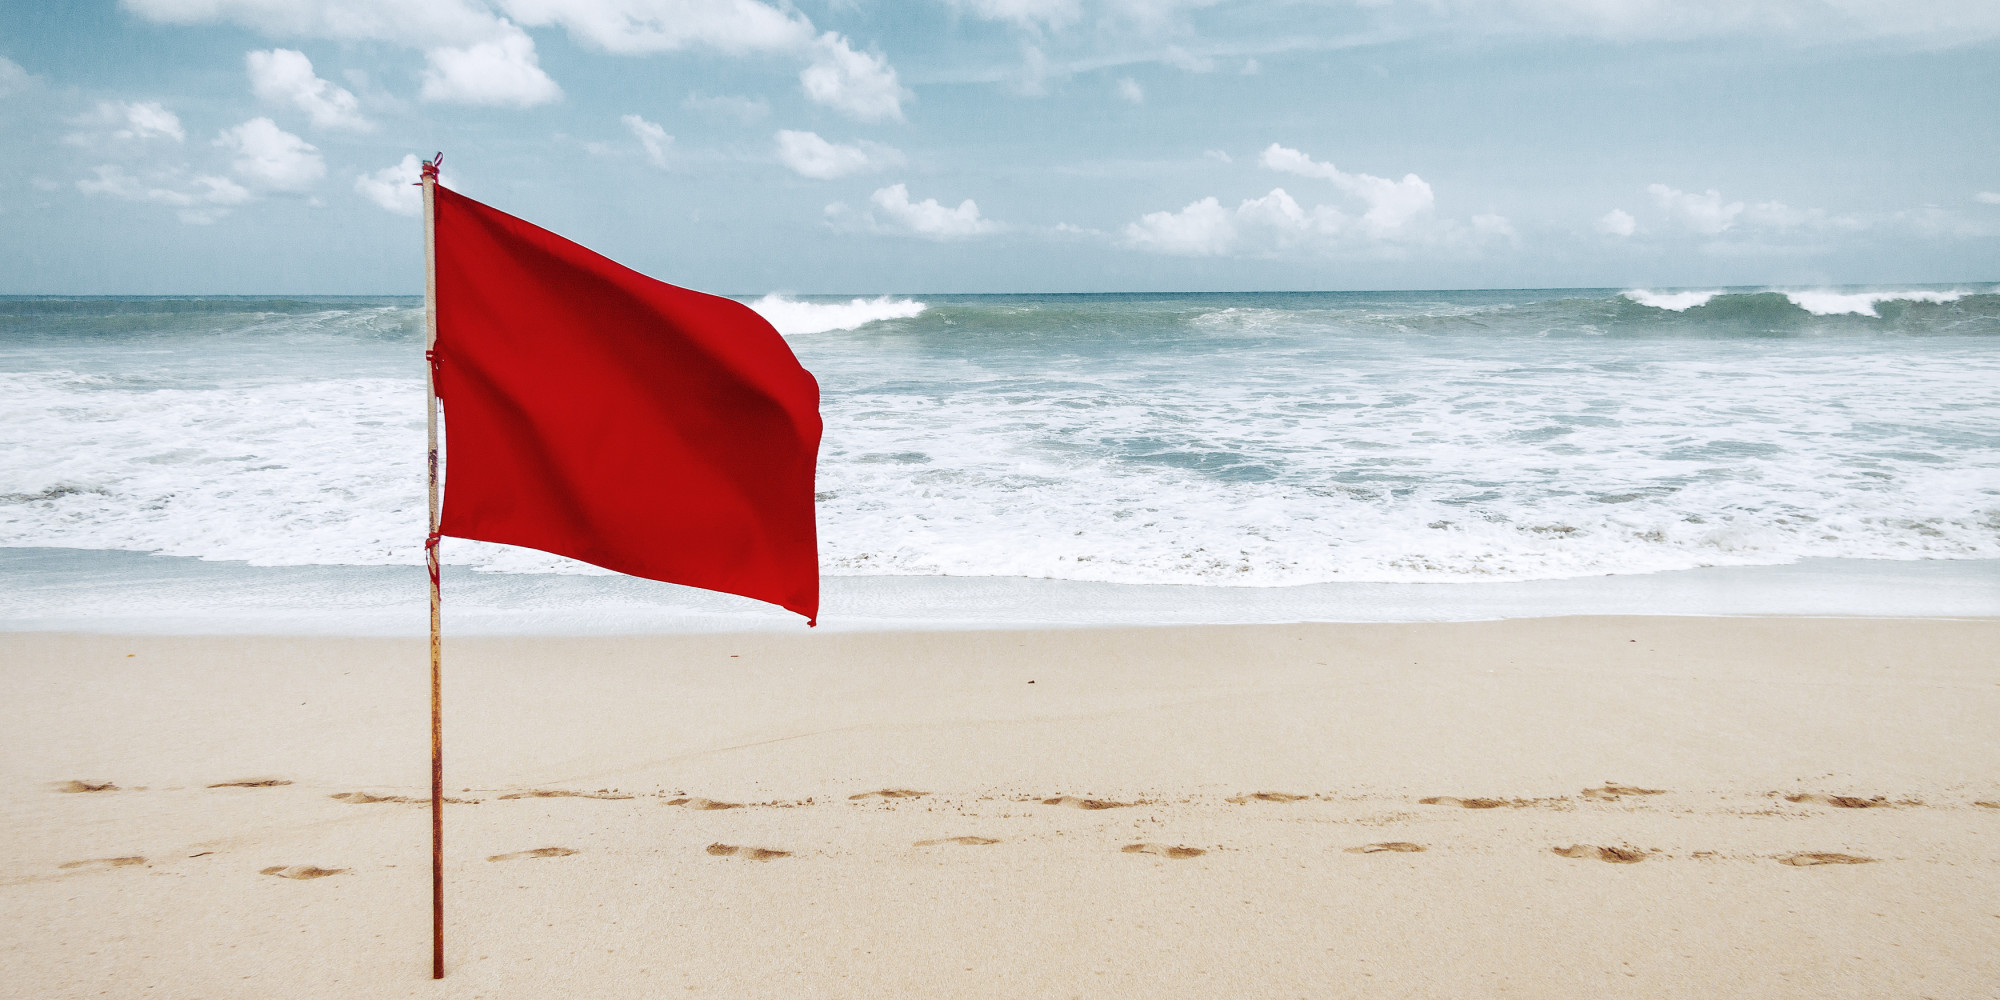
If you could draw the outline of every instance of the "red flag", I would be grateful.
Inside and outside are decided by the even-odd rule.
[[[439,186],[435,198],[436,339],[433,376],[445,413],[448,472],[439,534],[536,548],[627,574],[756,598],[815,619],[819,603],[813,475],[821,432],[817,385],[770,323],[741,303],[655,281],[554,234]]]

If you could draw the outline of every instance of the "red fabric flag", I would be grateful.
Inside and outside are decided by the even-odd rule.
[[[445,413],[447,472],[440,535],[531,547],[631,575],[751,597],[815,618],[819,604],[813,476],[821,433],[818,386],[770,323],[741,303],[656,281],[554,234],[439,186],[435,198],[436,338],[433,379]]]

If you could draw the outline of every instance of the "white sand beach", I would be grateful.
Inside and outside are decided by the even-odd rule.
[[[448,972],[440,984],[429,977],[426,671],[421,640],[0,634],[0,980],[18,997],[1472,997],[1990,997],[2000,974],[2000,622],[1989,620],[1599,617],[1466,623],[446,640]]]

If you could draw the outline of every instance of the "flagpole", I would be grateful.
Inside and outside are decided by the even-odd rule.
[[[433,979],[444,977],[442,830],[442,768],[441,651],[440,618],[441,596],[439,554],[438,404],[436,394],[437,285],[435,255],[435,190],[442,153],[423,164],[421,178],[423,199],[426,284],[426,380],[428,447],[428,532],[425,545],[426,563],[429,578],[430,662]]]

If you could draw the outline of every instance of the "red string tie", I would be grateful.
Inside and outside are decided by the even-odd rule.
[[[438,532],[431,532],[424,543],[427,567],[431,582],[434,586],[440,584],[440,567],[436,555],[441,536]]]

